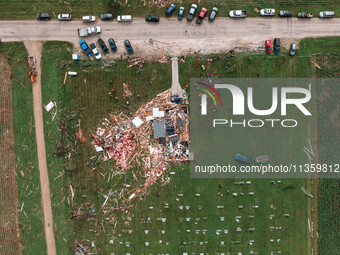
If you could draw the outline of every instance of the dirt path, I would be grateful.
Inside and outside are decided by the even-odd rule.
[[[21,254],[21,250],[19,238],[18,215],[18,194],[16,180],[16,171],[14,145],[13,120],[12,88],[10,77],[11,77],[11,72],[6,59],[0,56],[0,254]]]
[[[46,160],[45,142],[44,138],[43,119],[43,110],[41,86],[41,62],[42,42],[29,42],[25,42],[26,47],[29,55],[35,56],[37,63],[37,77],[36,81],[33,85],[34,114],[37,145],[38,163],[39,167],[41,188],[42,194],[42,199],[44,215],[45,231],[47,247],[47,251],[48,255],[56,255],[56,249],[53,228],[53,217],[51,203],[51,197],[50,192],[48,172]]]
[[[179,97],[183,98],[183,91],[179,82],[178,67],[178,57],[172,57],[172,83],[170,91],[171,91],[172,95],[178,95]]]

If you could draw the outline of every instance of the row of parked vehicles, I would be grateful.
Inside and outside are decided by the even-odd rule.
[[[236,18],[243,18],[247,17],[247,10],[231,10],[229,13],[229,17]],[[187,20],[192,21],[196,13],[198,8],[196,4],[192,4],[187,15]],[[260,16],[275,16],[275,9],[260,9]],[[196,23],[201,24],[208,11],[206,8],[202,8],[197,18]],[[335,15],[334,11],[323,11],[319,13],[319,18],[331,18]],[[132,21],[132,15],[121,15],[117,17],[117,22],[128,22]],[[38,21],[39,20],[50,20],[51,18],[50,13],[37,13],[36,17]],[[209,15],[208,20],[212,22],[215,18],[218,12],[218,7],[213,7]],[[71,14],[58,14],[58,20],[63,21],[70,21],[72,18]],[[278,13],[280,17],[293,17],[293,12],[288,10],[282,10]],[[313,18],[313,13],[309,12],[299,12],[297,15],[298,18]],[[171,16],[174,12],[176,8],[176,4],[171,4],[165,13],[167,17]],[[146,21],[155,22],[159,22],[159,16],[146,15]],[[83,16],[82,19],[83,22],[95,22],[97,17],[93,16]],[[101,20],[113,20],[113,14],[107,13],[100,16]],[[178,13],[178,19],[181,20],[183,19],[185,11],[185,7],[180,7]]]
[[[192,21],[197,11],[198,7],[196,4],[192,4],[187,15],[187,19],[188,21]],[[207,8],[202,8],[197,17],[196,22],[197,24],[201,24],[208,11]],[[210,12],[208,19],[211,23],[214,20],[218,12],[218,8],[214,6]],[[167,10],[166,12],[166,16],[169,17],[175,10],[176,9],[176,5],[175,4],[171,4]],[[181,20],[183,19],[185,11],[185,8],[180,6],[178,14],[178,19]]]
[[[263,16],[274,16],[275,14],[275,9],[263,9],[260,11],[260,15]],[[334,11],[324,11],[319,13],[319,17],[322,18],[330,18],[334,17],[335,14]],[[314,15],[310,12],[299,12],[297,15],[298,18],[312,18],[313,16]],[[282,17],[291,17],[293,16],[293,12],[288,10],[282,10],[279,12],[279,16]]]
[[[98,60],[102,59],[102,56],[98,48],[95,43],[91,43],[89,46],[85,41],[86,40],[80,40],[79,42],[80,46],[84,52],[89,58],[93,55]],[[104,54],[108,54],[109,50],[105,43],[103,39],[101,39],[98,35],[98,38],[97,43],[102,50]],[[134,53],[134,51],[129,40],[124,40],[124,45],[129,55]],[[111,39],[108,39],[109,46],[112,52],[116,52],[117,51],[117,47],[115,42],[113,38],[109,38]]]
[[[265,45],[266,53],[269,54],[274,50],[275,55],[280,53],[281,46],[280,48],[280,38],[275,38],[273,47],[272,48],[272,44],[271,40],[267,40],[265,41]],[[290,47],[289,55],[292,56],[294,56],[296,52],[297,47],[296,43],[292,43]]]
[[[51,19],[51,15],[48,13],[37,13],[36,17],[38,21],[39,20],[49,20]],[[72,18],[71,14],[58,14],[57,18],[61,21],[70,21],[73,19]],[[82,21],[86,23],[89,22],[94,22],[96,21],[96,17],[94,16],[88,15],[90,16],[82,16]],[[113,20],[113,15],[109,13],[105,13],[107,14],[101,14],[100,19],[106,21]],[[118,16],[117,19],[119,21],[132,21],[132,16],[130,15],[120,15],[122,16]]]

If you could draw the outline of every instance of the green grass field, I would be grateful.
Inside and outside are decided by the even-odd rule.
[[[22,254],[46,254],[46,245],[44,227],[44,219],[41,202],[41,192],[36,147],[35,130],[33,114],[33,104],[32,87],[28,75],[29,70],[28,65],[27,51],[23,43],[2,43],[0,46],[1,55],[8,57],[8,62],[11,68],[12,74],[12,88],[14,123],[15,145],[14,145],[16,161],[16,166],[18,193],[18,217],[20,232],[20,241],[22,245]],[[24,176],[21,175],[21,170],[24,174]]]
[[[310,206],[316,206],[300,191],[300,187],[306,187],[312,191],[316,188],[306,180],[282,180],[281,184],[270,184],[270,180],[252,180],[252,184],[242,186],[233,184],[235,180],[198,180],[189,178],[189,165],[175,166],[170,170],[172,180],[168,186],[155,185],[150,188],[147,198],[143,201],[133,201],[128,212],[114,211],[103,213],[101,206],[110,190],[122,189],[124,183],[129,183],[133,176],[116,176],[108,181],[108,177],[114,168],[114,162],[110,161],[96,165],[91,156],[98,156],[90,146],[91,134],[103,118],[109,117],[109,113],[124,110],[127,114],[136,110],[141,103],[149,101],[154,95],[170,87],[171,81],[170,64],[145,63],[141,72],[138,67],[126,68],[127,60],[118,60],[115,67],[102,67],[101,63],[86,62],[74,63],[70,61],[72,49],[69,43],[48,42],[43,45],[43,103],[47,104],[51,100],[57,102],[57,114],[53,122],[51,113],[44,112],[44,121],[47,156],[51,186],[56,238],[58,254],[68,254],[74,251],[77,242],[85,244],[91,252],[124,254],[126,252],[139,253],[161,253],[180,254],[184,252],[232,252],[242,251],[248,254],[252,249],[263,255],[271,251],[280,251],[284,254],[307,254],[312,246],[316,250],[316,240],[309,241],[307,218],[316,216],[308,214]],[[268,77],[272,78],[291,77],[315,77],[315,70],[311,62],[315,53],[323,51],[318,40],[308,39],[301,42],[297,58],[288,58],[286,51],[276,57],[259,54],[237,54],[235,59],[228,58],[205,64],[205,71],[195,65],[201,57],[187,57],[185,63],[179,65],[180,82],[183,86],[189,82],[191,77],[199,77],[207,72],[219,77]],[[66,123],[63,151],[55,148],[60,139],[59,122],[76,116]],[[129,107],[125,110],[126,100],[122,99],[122,82],[127,82],[134,95],[129,101]],[[74,135],[79,123],[88,139],[84,144],[80,144]],[[78,76],[68,78],[63,86],[65,70],[78,72]],[[69,218],[71,212],[81,210],[84,216],[74,219]],[[118,100],[109,96],[111,88],[116,88]],[[232,192],[244,193],[244,196],[232,197]],[[73,201],[70,195],[70,184],[75,192]],[[115,206],[114,199],[109,199],[107,206]],[[334,47],[330,43],[326,50],[332,53]],[[336,41],[328,39],[321,39],[323,44]],[[315,132],[312,126],[317,123],[310,123],[310,132]],[[283,228],[269,231],[270,226]],[[236,222],[235,216],[242,216],[240,222]],[[290,213],[290,218],[283,217],[283,213]],[[165,224],[156,219],[166,218]],[[217,209],[217,205],[223,205],[224,209]],[[243,231],[236,232],[238,225]],[[254,226],[255,232],[247,231]],[[254,239],[254,244],[250,246],[249,241]],[[254,197],[247,194],[255,191]],[[259,209],[253,209],[253,205],[258,205]],[[217,230],[221,230],[220,235],[215,234]],[[149,234],[145,235],[144,230],[149,230]],[[165,203],[169,203],[169,208],[165,208]],[[244,209],[239,209],[238,205],[243,205]],[[250,219],[249,215],[254,215],[254,219]],[[269,215],[275,215],[271,220]],[[188,210],[184,206],[191,206]]]
[[[100,225],[100,221],[105,217],[101,214],[97,220],[88,222],[86,218],[81,222],[69,219],[71,211],[76,209],[88,202],[100,211],[101,193],[115,185],[115,179],[108,183],[103,181],[101,173],[106,173],[113,166],[112,162],[101,165],[98,170],[91,171],[92,167],[90,157],[95,155],[90,145],[92,133],[103,118],[109,118],[109,113],[122,110],[128,102],[122,98],[123,90],[122,82],[128,83],[134,95],[129,102],[126,114],[136,109],[142,102],[146,102],[153,98],[156,94],[163,91],[169,87],[171,79],[170,72],[170,64],[144,63],[143,71],[138,72],[139,67],[127,68],[127,60],[118,60],[115,67],[102,68],[102,64],[85,62],[71,63],[71,44],[56,42],[44,43],[42,60],[43,70],[42,78],[43,90],[43,103],[47,104],[52,99],[57,105],[58,113],[53,122],[51,114],[44,112],[44,121],[47,157],[52,195],[52,204],[54,215],[56,240],[59,254],[67,254],[75,248],[75,239],[82,243],[84,238],[89,238],[89,229],[97,230],[92,223]],[[64,149],[55,149],[60,138],[59,123],[80,110],[83,109],[76,118],[67,122],[66,127]],[[81,119],[81,127],[88,139],[87,143],[81,144],[75,143],[78,120]],[[68,78],[65,87],[63,83],[65,70],[77,71],[79,76]],[[75,191],[74,206],[70,198],[70,183]],[[115,97],[108,96],[112,88],[117,90]],[[114,99],[117,95],[118,100]]]
[[[12,0],[0,2],[0,6],[2,11],[0,19],[35,19],[36,12],[49,12],[53,16],[62,13],[71,13],[74,18],[79,18],[83,15],[95,15],[99,16],[102,13],[112,13],[116,16],[125,14],[129,14],[140,17],[147,15],[157,15],[164,17],[167,6],[162,8],[153,6],[153,1],[147,0],[143,1],[135,0],[95,0],[91,1],[77,0],[60,1],[44,0],[26,0],[24,1]],[[218,16],[228,16],[230,10],[237,9],[247,9],[249,17],[255,17],[260,15],[252,10],[256,8],[260,9],[265,8],[275,8],[278,14],[278,10],[292,10],[295,16],[298,12],[305,11],[311,11],[317,16],[319,11],[332,10],[339,14],[340,8],[336,0],[308,0],[304,1],[292,0],[283,0],[277,1],[265,0],[261,1],[249,0],[245,1],[237,0],[224,1],[218,0],[202,0],[198,5],[199,8],[205,7],[209,10],[215,6],[219,8]],[[184,6],[186,15],[192,3],[199,3],[196,1],[181,1],[177,0],[173,2],[178,6],[172,17],[177,17],[179,6]]]

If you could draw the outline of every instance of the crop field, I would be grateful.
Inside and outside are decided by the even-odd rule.
[[[140,17],[147,15],[156,15],[165,16],[165,12],[168,4],[164,1],[156,1],[157,4],[150,0],[96,0],[91,1],[79,0],[56,1],[54,0],[24,0],[26,1],[12,0],[7,1],[1,0],[0,5],[2,11],[0,19],[34,19],[37,12],[48,12],[55,17],[60,13],[71,13],[74,18],[79,18],[83,15],[95,15],[99,16],[102,13],[112,13],[116,16],[124,14],[129,14]],[[237,9],[246,9],[249,17],[260,16],[252,9],[256,8],[260,9],[265,8],[276,8],[277,12],[281,9],[291,10],[296,14],[301,11],[306,11],[313,12],[315,16],[321,11],[328,10],[332,10],[336,13],[340,11],[337,0],[307,0],[303,1],[295,0],[283,0],[277,1],[265,0],[261,1],[249,0],[245,1],[237,0],[224,1],[220,0],[184,1],[175,0],[170,2],[176,3],[177,8],[172,17],[176,17],[179,5],[186,8],[185,14],[189,9],[191,4],[196,3],[199,7],[205,7],[210,9],[214,6],[219,7],[219,12],[218,16],[228,16],[230,10]]]
[[[340,140],[338,135],[340,131],[340,96],[339,87],[334,86],[330,87],[322,86],[318,86],[318,113],[319,119],[318,126],[319,148],[319,161],[330,164],[333,162],[339,162]],[[340,189],[339,181],[335,179],[323,179],[319,181],[319,191],[318,195],[319,199],[319,230],[320,240],[319,249],[321,255],[328,254],[336,254],[340,253],[340,246],[338,240],[338,231],[340,227],[339,217],[338,213],[339,209]],[[316,56],[316,63],[321,67],[317,69],[317,77],[338,78],[340,77],[340,54],[335,52],[333,54]]]
[[[16,181],[15,172],[15,161],[14,148],[13,119],[12,96],[10,74],[10,70],[5,56],[1,55],[0,60],[0,156],[2,169],[0,173],[0,225],[2,226],[0,232],[0,253],[8,253],[12,250],[13,254],[19,254],[19,240],[17,228],[17,214],[18,202]]]
[[[201,252],[230,253],[256,251],[260,254],[280,251],[284,254],[305,254],[313,249],[317,250],[317,238],[311,239],[308,229],[308,219],[317,222],[316,211],[310,211],[317,206],[315,201],[307,197],[299,188],[304,187],[314,194],[318,187],[306,179],[283,179],[272,184],[270,179],[252,180],[250,184],[238,185],[234,183],[249,180],[208,180],[190,179],[189,166],[185,164],[173,167],[169,170],[170,184],[163,186],[156,184],[149,189],[144,200],[131,202],[130,206],[122,210],[103,210],[103,203],[107,200],[105,207],[116,207],[115,198],[107,199],[107,195],[113,190],[122,189],[133,179],[132,174],[114,176],[115,166],[113,161],[101,162],[91,145],[91,134],[102,120],[109,117],[109,113],[122,111],[126,114],[133,112],[142,104],[150,100],[158,93],[170,87],[171,81],[171,68],[170,64],[144,63],[142,67],[127,68],[127,60],[116,60],[115,67],[104,67],[103,62],[71,62],[72,45],[67,43],[49,42],[44,44],[42,61],[43,67],[42,81],[43,93],[43,101],[45,105],[50,101],[56,102],[57,107],[50,113],[44,112],[44,121],[47,157],[49,169],[55,227],[55,234],[58,254],[68,254],[74,252],[78,243],[84,244],[90,252],[124,254],[129,252],[133,254],[165,253],[174,254]],[[321,53],[320,42],[307,39],[300,42],[298,54],[295,58],[289,58],[286,51],[275,57],[260,53],[252,54],[233,54],[205,56],[187,57],[184,63],[179,64],[179,75],[182,86],[189,83],[191,77],[199,77],[208,72],[217,77],[259,77],[263,78],[296,77],[315,77],[316,71],[312,61],[316,52]],[[308,137],[314,137],[317,123],[312,121],[306,125],[306,133],[300,140],[295,142],[297,147],[307,145]],[[133,95],[128,101],[122,98],[123,81],[129,85]],[[80,127],[88,140],[81,144],[74,134]],[[75,71],[79,74],[74,77],[68,77],[63,85],[66,71]],[[205,63],[204,58],[221,58],[211,63]],[[110,96],[111,88],[116,90],[114,96]],[[70,217],[80,212],[79,217]],[[329,45],[328,50],[332,51],[333,46]],[[232,193],[239,194],[235,198]]]
[[[0,186],[7,189],[1,192],[1,216],[7,217],[1,219],[0,241],[4,241],[4,246],[0,244],[0,254],[20,254],[20,249],[22,249],[22,254],[44,254],[46,251],[46,244],[44,231],[39,173],[37,165],[36,143],[33,116],[32,87],[27,74],[29,70],[27,60],[27,51],[22,43],[1,43],[0,48],[1,60],[7,61],[10,69],[10,75],[3,73],[8,71],[7,67],[1,69],[4,76],[1,80],[1,91],[5,93],[0,94],[1,110],[1,137],[0,142],[2,146],[7,143],[7,147],[2,147],[1,158],[1,165],[8,172],[2,172],[1,183],[7,186]],[[5,77],[11,79],[6,81]],[[5,82],[10,82],[10,86]],[[18,220],[18,230],[16,224]],[[6,202],[6,206],[2,205]]]

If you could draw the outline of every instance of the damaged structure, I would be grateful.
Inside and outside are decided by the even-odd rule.
[[[105,119],[93,135],[92,145],[96,151],[102,153],[103,159],[106,160],[113,158],[116,162],[117,170],[119,174],[124,174],[128,169],[141,167],[145,178],[145,182],[142,189],[136,187],[129,192],[129,199],[136,198],[145,191],[162,176],[162,180],[164,184],[170,181],[169,177],[164,175],[171,164],[189,160],[189,133],[188,106],[186,98],[179,100],[172,97],[171,92],[168,90],[159,94],[151,101],[141,106],[132,117],[128,117],[122,114],[116,115],[111,115],[109,119]]]

